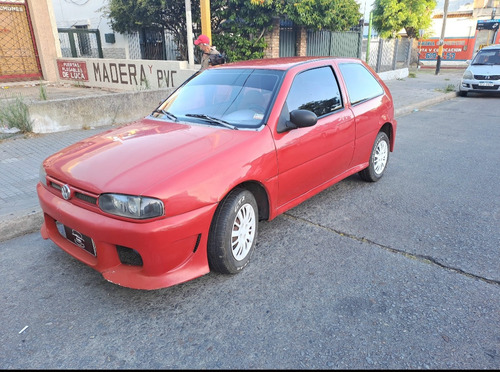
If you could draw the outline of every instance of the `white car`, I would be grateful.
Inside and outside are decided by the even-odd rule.
[[[491,93],[500,93],[500,44],[496,44],[480,49],[465,71],[459,87],[459,96],[467,96],[468,92]]]

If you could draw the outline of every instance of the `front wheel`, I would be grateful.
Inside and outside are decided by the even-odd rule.
[[[378,132],[372,151],[369,162],[369,166],[363,170],[359,172],[360,177],[364,180],[370,182],[375,182],[379,180],[383,175],[389,160],[390,146],[389,139],[387,135],[383,132]]]
[[[258,232],[258,207],[255,199],[252,193],[247,190],[241,189],[235,189],[226,196],[216,210],[210,229],[207,250],[209,264],[211,269],[218,272],[229,274],[235,274],[244,268],[249,262],[251,256],[255,248]]]
[[[459,90],[458,95],[462,97],[466,97],[468,92],[466,91]]]

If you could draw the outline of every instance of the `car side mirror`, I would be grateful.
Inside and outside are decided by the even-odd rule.
[[[299,110],[294,110],[290,112],[290,120],[284,121],[283,125],[278,125],[278,133],[281,133],[290,130],[299,128],[310,127],[316,124],[318,119],[315,113],[309,110],[297,109]]]

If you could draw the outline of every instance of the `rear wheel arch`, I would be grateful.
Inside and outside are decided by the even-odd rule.
[[[390,147],[390,151],[392,152],[394,148],[394,144],[395,140],[394,135],[395,137],[394,130],[392,123],[388,122],[387,122],[380,128],[379,132],[382,132],[386,134],[389,139]]]

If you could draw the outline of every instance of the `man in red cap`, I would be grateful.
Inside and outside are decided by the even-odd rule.
[[[210,41],[208,37],[206,35],[202,34],[194,41],[194,44],[198,46],[203,52],[203,54],[201,60],[201,66],[200,71],[204,70],[210,66],[210,55],[213,54],[218,55],[219,53],[215,47],[210,45]]]

